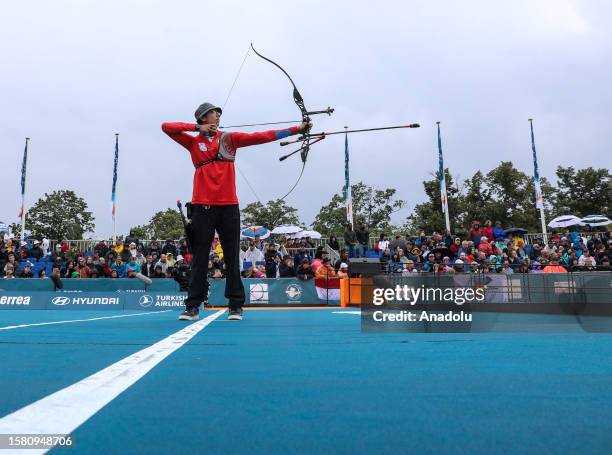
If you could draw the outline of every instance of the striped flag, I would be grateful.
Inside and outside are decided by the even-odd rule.
[[[26,138],[25,147],[23,157],[21,173],[21,205],[20,210],[18,216],[19,219],[22,219],[24,215],[25,195],[26,178],[27,164],[27,158],[29,138]],[[23,230],[23,225],[22,228]]]
[[[439,168],[440,190],[441,203],[443,212],[445,216],[446,229],[450,231],[449,213],[447,195],[443,157],[440,127],[440,122],[437,122],[438,141],[439,159]]]
[[[541,189],[540,178],[539,174],[537,157],[535,145],[533,124],[530,118],[531,138],[533,154],[534,176],[535,195],[536,201],[536,208],[543,209],[543,197]]]
[[[116,134],[116,143],[115,148],[114,165],[113,174],[112,191],[111,195],[112,207],[112,216],[113,220],[115,219],[116,207],[116,193],[117,173],[119,153],[118,140],[118,134]]]
[[[351,194],[351,190],[349,174],[349,159],[348,136],[348,132],[345,135],[345,201],[347,217],[347,222],[353,226],[353,215]]]

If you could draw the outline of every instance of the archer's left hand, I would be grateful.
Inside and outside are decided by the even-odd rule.
[[[300,133],[304,133],[308,132],[312,128],[313,124],[312,122],[304,122],[299,126],[298,127],[298,132]]]

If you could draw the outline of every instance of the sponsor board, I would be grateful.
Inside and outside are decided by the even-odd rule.
[[[155,307],[175,308],[183,306],[186,295],[180,294],[158,294],[151,296],[152,295],[145,294],[139,298],[139,305],[144,308]]]
[[[301,299],[303,292],[302,288],[299,284],[295,283],[293,283],[286,286],[285,293],[290,302],[294,303],[298,303]]]
[[[0,305],[5,306],[26,306],[30,305],[31,298],[30,296],[16,295],[2,295],[0,298]]]
[[[62,295],[51,298],[51,303],[56,306],[83,306],[120,305],[120,297],[96,297],[92,296],[82,297],[78,297],[66,296]]]
[[[249,287],[249,296],[251,304],[265,304],[269,303],[269,295],[268,284],[259,282],[260,283],[250,284]]]

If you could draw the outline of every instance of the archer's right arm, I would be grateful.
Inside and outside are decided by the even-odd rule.
[[[195,137],[186,132],[195,132],[197,131],[196,127],[197,125],[193,123],[173,122],[167,122],[162,124],[162,131],[185,148],[190,149],[192,143]]]

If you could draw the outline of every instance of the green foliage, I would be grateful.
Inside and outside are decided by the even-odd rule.
[[[393,199],[397,190],[391,188],[382,190],[374,188],[361,182],[351,186],[353,213],[354,222],[356,226],[360,223],[365,223],[371,232],[386,230],[390,231],[392,227],[390,223],[391,214],[399,210],[405,205],[405,201]],[[321,208],[312,225],[314,229],[325,235],[338,235],[344,232],[347,223],[345,201],[343,188],[341,192],[334,195],[329,203]]]
[[[590,167],[583,169],[576,170],[572,167],[565,167],[559,166],[556,172],[558,183],[553,195],[555,215],[565,215],[570,214],[582,217],[593,214],[610,215],[612,211],[612,176],[609,170],[604,168],[596,169]]]
[[[138,226],[133,226],[131,229],[134,233],[139,239],[149,239],[150,235],[150,226],[148,225],[136,225]]]
[[[169,208],[164,211],[159,211],[153,215],[147,227],[147,233],[158,239],[178,239],[184,237],[184,228],[178,211],[174,209]]]
[[[265,206],[259,202],[251,203],[241,210],[242,221],[242,225],[246,227],[251,226],[262,226],[271,230],[278,226],[285,225],[300,225],[297,209],[287,205],[284,200],[279,199],[268,201]]]
[[[80,240],[86,232],[93,232],[95,227],[93,214],[87,210],[87,204],[84,199],[77,196],[73,190],[58,190],[49,194],[45,193],[44,197],[39,199],[28,211],[26,217],[26,230],[30,230],[33,238],[40,238]]]

